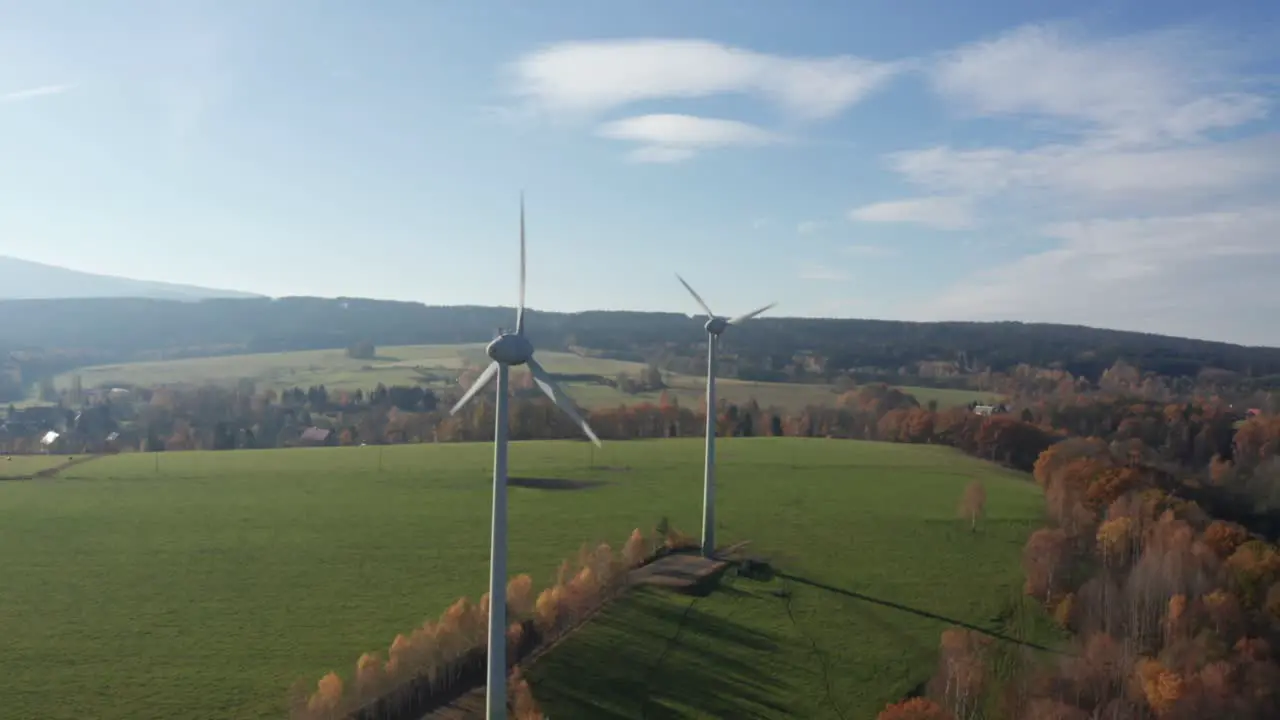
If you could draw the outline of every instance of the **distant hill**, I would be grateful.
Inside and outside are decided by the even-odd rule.
[[[336,348],[367,340],[380,346],[488,342],[499,327],[510,327],[515,317],[511,308],[466,306],[444,307],[415,303],[343,298],[290,297],[286,298],[206,299],[195,302],[122,298],[94,299],[0,300],[0,366],[8,353],[22,351],[17,359],[28,382],[42,373],[65,371],[71,367],[136,360]],[[781,380],[799,352],[807,351],[823,360],[808,379],[852,371],[859,382],[882,378],[897,384],[920,384],[925,378],[914,378],[919,361],[961,361],[967,366],[1009,371],[1022,362],[1041,367],[1055,366],[1094,380],[1119,358],[1168,377],[1195,377],[1207,370],[1224,370],[1255,378],[1270,378],[1280,388],[1280,349],[1251,347],[1148,334],[1051,324],[956,322],[923,323],[871,320],[761,317],[726,335],[722,357],[740,380]],[[531,312],[530,336],[543,349],[591,348],[615,359],[658,363],[669,369],[696,374],[705,366],[705,334],[701,321],[678,313],[597,311],[577,313]]]
[[[186,301],[216,298],[254,298],[263,296],[250,293],[133,279],[90,273],[0,255],[0,300],[34,299],[137,298]]]

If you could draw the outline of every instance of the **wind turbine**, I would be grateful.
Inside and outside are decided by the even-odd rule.
[[[716,316],[706,303],[678,273],[676,276],[709,317],[705,325],[708,336],[708,358],[706,404],[707,408],[705,437],[704,504],[701,542],[703,555],[709,557],[715,552],[714,528],[715,516],[715,446],[716,424],[716,374],[719,336],[731,325],[738,325],[774,307],[777,303],[772,303],[749,313],[730,319]]]
[[[454,415],[493,380],[497,377],[494,454],[491,554],[489,587],[488,648],[488,671],[486,695],[486,717],[490,720],[504,720],[507,716],[506,663],[507,504],[508,414],[509,370],[511,366],[527,365],[537,386],[567,415],[577,424],[594,444],[600,446],[600,441],[573,403],[542,366],[533,358],[534,348],[524,334],[525,288],[526,263],[524,203],[522,194],[520,202],[520,265],[519,298],[515,332],[502,332],[486,347],[486,353],[493,360],[451,410]]]

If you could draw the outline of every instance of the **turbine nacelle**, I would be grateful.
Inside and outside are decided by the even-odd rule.
[[[522,196],[520,211],[520,257],[519,298],[515,330],[510,332],[499,327],[497,337],[486,346],[486,353],[492,361],[451,409],[450,414],[456,414],[501,373],[505,377],[504,367],[526,365],[533,378],[534,384],[581,429],[594,444],[600,445],[599,439],[571,400],[546,369],[542,367],[534,357],[534,347],[524,334],[525,316],[525,234],[524,205]],[[495,432],[495,441],[499,444],[505,443],[505,432]],[[500,385],[498,403],[504,403],[506,398]]]
[[[740,324],[759,315],[775,306],[775,302],[746,314],[730,319],[716,316],[702,298],[678,273],[677,278],[699,305],[706,313],[709,319],[704,326],[705,330],[711,335],[720,336],[728,326]]]
[[[704,327],[709,334],[716,335],[720,335],[730,325],[726,318],[712,316],[705,324]]]
[[[527,363],[532,356],[534,351],[533,347],[523,334],[513,333],[502,333],[486,347],[486,353],[490,358],[499,363],[510,366],[518,366]]]

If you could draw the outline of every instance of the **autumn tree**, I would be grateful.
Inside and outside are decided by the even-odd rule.
[[[898,703],[890,704],[877,715],[877,720],[951,720],[947,713],[938,703],[923,697],[917,697]]]
[[[941,700],[941,704],[953,717],[966,718],[977,708],[989,678],[989,663],[987,655],[991,644],[990,639],[976,632],[953,628],[942,632],[938,670],[931,682],[931,695]]]
[[[1022,563],[1026,579],[1024,589],[1027,595],[1048,600],[1056,588],[1060,587],[1069,566],[1068,561],[1070,550],[1066,533],[1060,528],[1043,528],[1033,533],[1024,547]]]
[[[975,479],[966,486],[959,505],[958,511],[961,517],[969,520],[971,524],[971,532],[976,532],[978,519],[985,513],[986,491],[982,481]]]
[[[519,668],[515,668],[511,674],[508,681],[510,699],[509,704],[510,716],[515,720],[543,720],[544,716],[535,699],[528,681],[524,678]]]

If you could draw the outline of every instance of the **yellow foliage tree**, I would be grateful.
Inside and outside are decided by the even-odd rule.
[[[646,542],[644,536],[637,527],[631,534],[624,546],[622,552],[623,561],[628,568],[633,568],[641,564],[646,556]]]
[[[336,673],[330,672],[321,678],[317,684],[317,689],[308,702],[308,710],[315,716],[326,718],[335,715],[341,711],[343,702],[344,689],[342,680]]]

